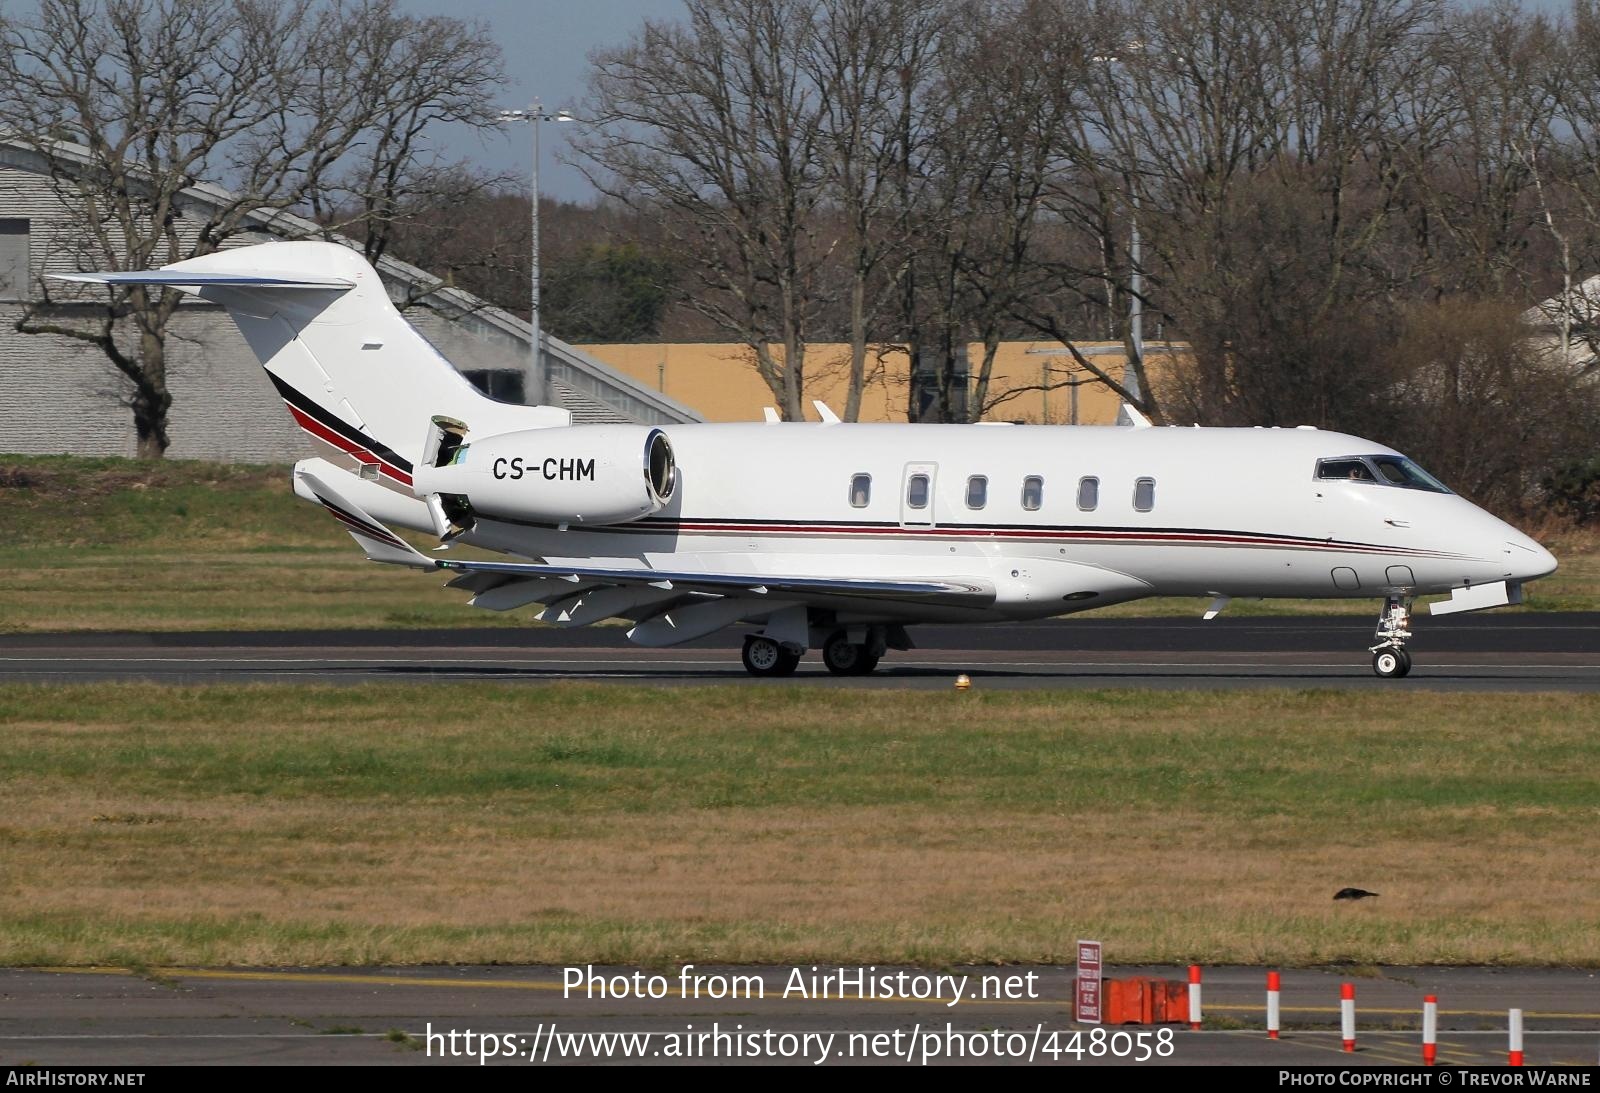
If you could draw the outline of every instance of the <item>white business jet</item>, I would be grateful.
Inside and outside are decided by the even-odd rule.
[[[562,408],[501,404],[478,393],[398,313],[377,274],[357,253],[333,243],[283,242],[229,250],[146,272],[82,274],[62,278],[113,285],[175,285],[226,308],[321,456],[295,465],[294,489],[341,521],[372,560],[450,574],[474,606],[501,611],[537,604],[542,622],[575,627],[619,616],[633,623],[626,635],[641,646],[674,646],[731,625],[747,626],[742,663],[755,676],[789,675],[812,647],[834,674],[870,673],[887,650],[912,648],[908,627],[921,622],[982,623],[1056,616],[1155,595],[1212,596],[1211,618],[1233,597],[1383,598],[1372,654],[1376,674],[1396,678],[1409,673],[1410,603],[1418,594],[1449,593],[1434,614],[1520,603],[1523,583],[1553,572],[1557,561],[1538,543],[1458,496],[1401,453],[1364,439],[1320,430],[805,423],[573,426]],[[506,560],[463,560],[445,549],[460,542],[502,554]],[[390,529],[404,526],[438,541],[424,554]]]

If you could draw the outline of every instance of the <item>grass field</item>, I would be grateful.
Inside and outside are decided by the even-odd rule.
[[[0,963],[220,964],[446,962],[1054,962],[1068,959],[1077,936],[1102,937],[1114,962],[1600,964],[1600,733],[1600,698],[1585,696],[1393,696],[1343,693],[899,693],[769,688],[398,686],[337,688],[104,686],[0,688],[0,782],[7,804],[0,826]],[[1383,893],[1357,905],[1330,900],[1346,884]]]
[[[368,563],[339,525],[292,494],[288,467],[238,466],[182,461],[5,457],[0,460],[0,501],[9,522],[0,557],[8,578],[0,587],[0,631],[278,629],[530,626],[531,611],[496,613],[469,608],[464,594],[443,588],[443,578]],[[1562,561],[1559,573],[1528,588],[1528,609],[1600,610],[1600,535],[1554,530],[1542,536]],[[1376,616],[1376,600],[1237,601],[1228,610],[1240,614],[1346,613]],[[1110,608],[1089,616],[1199,615],[1204,600],[1156,599]]]

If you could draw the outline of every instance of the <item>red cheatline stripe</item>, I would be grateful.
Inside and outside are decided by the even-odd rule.
[[[286,400],[285,405],[303,430],[365,463],[379,464],[381,473],[406,486],[412,486],[412,476],[369,450],[339,435]]]
[[[401,540],[378,527],[361,522],[325,504],[324,508],[335,518],[355,532],[389,545],[403,547],[406,545]]]
[[[1232,533],[1145,532],[1136,530],[996,529],[808,524],[751,524],[707,522],[672,522],[656,521],[645,524],[616,526],[603,530],[635,530],[665,533],[762,534],[838,536],[993,538],[1033,540],[1069,540],[1099,542],[1168,543],[1176,545],[1241,545],[1330,552],[1381,554],[1420,557],[1455,557],[1446,553],[1417,548],[1333,541],[1324,542],[1281,536]]]

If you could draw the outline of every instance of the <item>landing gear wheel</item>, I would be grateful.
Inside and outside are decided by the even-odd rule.
[[[745,668],[750,674],[760,677],[778,677],[792,675],[799,663],[800,656],[787,650],[779,643],[767,637],[754,635],[746,638],[743,646],[741,658]]]
[[[829,672],[836,675],[864,675],[874,671],[880,658],[870,654],[865,645],[848,642],[845,631],[837,631],[828,639],[823,648],[823,661]]]
[[[1373,667],[1375,674],[1382,678],[1401,678],[1407,675],[1411,667],[1411,657],[1402,649],[1383,649],[1373,654]]]
[[[1368,649],[1373,655],[1373,671],[1381,678],[1402,678],[1408,675],[1412,666],[1412,658],[1404,646],[1412,636],[1410,629],[1410,599],[1397,595],[1390,595],[1386,599],[1374,636],[1378,643]]]

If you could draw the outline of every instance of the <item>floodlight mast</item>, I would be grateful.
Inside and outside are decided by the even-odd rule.
[[[497,119],[503,123],[527,122],[530,126],[532,151],[531,159],[530,270],[530,367],[523,401],[536,405],[548,404],[551,400],[547,371],[544,365],[540,309],[540,210],[539,206],[540,122],[570,122],[578,120],[565,110],[549,113],[544,110],[539,99],[535,98],[527,108],[516,110],[500,110]]]

